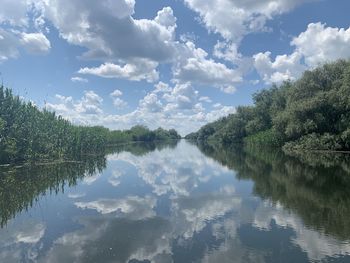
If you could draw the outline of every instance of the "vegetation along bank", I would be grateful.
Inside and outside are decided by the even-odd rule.
[[[143,126],[136,126],[128,130],[121,131],[117,130],[112,131],[107,128],[99,126],[91,127],[73,125],[71,122],[45,109],[41,110],[30,102],[22,101],[19,96],[14,95],[11,89],[0,86],[0,164],[4,164],[20,162],[65,159],[79,159],[82,155],[91,154],[104,154],[107,146],[122,143],[136,141],[144,141],[169,140],[178,139],[182,137],[173,129],[169,130],[159,129],[152,131]]]
[[[289,81],[279,86],[274,85],[268,89],[263,90],[253,95],[253,106],[240,106],[235,113],[204,126],[196,132],[186,135],[187,139],[202,141],[210,141],[225,145],[234,143],[257,144],[282,147],[287,152],[314,150],[338,151],[342,150],[346,151],[350,150],[350,61],[341,60],[334,63],[326,64],[311,71],[306,71],[299,80],[293,82]]]

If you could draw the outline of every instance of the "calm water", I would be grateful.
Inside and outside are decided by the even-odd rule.
[[[143,144],[126,146],[105,157],[95,158],[84,162],[21,168],[16,170],[4,169],[0,172],[0,262],[48,262],[52,263],[87,262],[155,262],[159,263],[178,262],[326,262],[350,262],[350,164],[348,156],[334,156],[315,155],[290,158],[279,152],[257,149],[220,149],[202,145],[198,147],[185,141],[168,145]]]

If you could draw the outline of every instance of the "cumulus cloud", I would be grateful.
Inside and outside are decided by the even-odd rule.
[[[266,30],[266,21],[277,15],[290,11],[295,7],[303,3],[314,1],[315,0],[299,0],[295,1],[283,0],[254,0],[250,1],[240,0],[210,0],[206,1],[196,0],[184,0],[188,7],[198,13],[203,23],[207,29],[213,32],[218,33],[225,39],[238,43],[242,40],[243,36],[251,32]]]
[[[264,53],[259,53],[254,56],[254,65],[259,74],[265,82],[269,84],[272,83],[280,83],[284,81],[290,80],[294,80],[300,76],[307,68],[305,65],[301,64],[301,60],[302,56],[300,53],[296,52],[290,55],[281,55],[276,57],[274,61],[272,61],[271,56],[271,52],[266,52]]]
[[[139,103],[140,108],[148,112],[154,113],[162,111],[163,107],[163,105],[158,96],[156,93],[150,92],[152,93],[147,94]]]
[[[73,1],[65,0],[59,1],[49,0],[45,2],[45,18],[49,19],[59,31],[62,38],[73,44],[87,48],[89,50],[83,55],[85,58],[112,59],[123,59],[126,63],[130,59],[140,58],[155,61],[165,61],[171,59],[174,53],[173,39],[176,20],[170,7],[166,7],[161,10],[154,19],[137,19],[133,18],[135,1],[126,0],[116,1],[102,0],[104,1],[83,1],[85,0]]]
[[[204,102],[210,103],[213,101],[207,96],[203,96],[199,98],[199,101]]]
[[[295,47],[295,49],[292,54],[279,55],[273,60],[271,57],[271,52],[259,53],[254,56],[254,66],[260,75],[266,83],[279,83],[286,80],[294,80],[299,77],[306,69],[311,69],[323,63],[333,61],[339,59],[346,59],[350,57],[350,29],[326,27],[326,25],[321,23],[310,23],[305,31],[291,41],[291,45]]]
[[[200,48],[197,48],[193,42],[186,42],[182,48],[178,59],[173,67],[173,73],[175,82],[184,83],[189,82],[197,84],[209,86],[213,86],[225,91],[231,91],[234,89],[226,89],[242,81],[242,72],[239,70],[228,68],[225,64],[217,62],[212,59],[208,58],[208,53],[204,50]]]
[[[119,97],[122,96],[123,93],[119,90],[117,89],[113,91],[110,95],[110,97],[111,97],[113,101],[113,105],[117,108],[123,108],[127,106],[127,102],[126,102]]]
[[[117,97],[118,98],[113,98],[113,105],[117,108],[119,109],[124,108],[128,105],[127,102],[126,102],[123,100]]]
[[[21,43],[28,53],[35,54],[45,54],[49,52],[51,48],[51,46],[50,42],[43,33],[22,33],[21,36]]]
[[[123,95],[122,91],[121,91],[117,89],[113,91],[110,95],[113,97],[118,97]]]
[[[234,93],[236,84],[242,81],[243,72],[239,65],[238,69],[229,68],[223,63],[217,62],[212,58],[201,48],[197,48],[193,42],[176,41],[177,20],[171,7],[165,7],[157,12],[152,19],[138,19],[134,18],[135,6],[135,0],[123,0],[115,2],[107,0],[92,2],[80,0],[74,2],[66,0],[58,1],[52,0],[32,2],[28,0],[26,8],[27,12],[33,7],[36,15],[32,18],[38,30],[44,28],[45,22],[58,30],[61,38],[65,39],[68,43],[82,47],[87,51],[82,54],[83,58],[104,61],[97,67],[82,67],[77,73],[94,75],[99,77],[125,79],[133,81],[139,81],[143,80],[153,83],[158,81],[159,77],[158,66],[164,63],[171,63],[173,71],[173,80],[179,83],[188,83],[216,87],[227,93]],[[21,35],[21,42],[28,52],[36,54],[41,53],[47,53],[51,47],[50,42],[43,33],[23,33]],[[231,43],[227,47],[225,51],[217,49],[214,55],[218,58],[222,58],[226,55],[233,63],[244,64],[242,59],[237,52],[237,46]],[[11,21],[7,17],[5,21]],[[236,55],[236,60],[232,57]]]
[[[164,94],[163,97],[168,103],[165,109],[166,111],[171,110],[181,109],[184,110],[195,110],[198,105],[198,91],[195,90],[190,84],[191,83],[186,83],[184,84],[179,84],[174,87],[171,92],[167,93]]]
[[[155,85],[155,88],[154,93],[164,93],[171,92],[172,89],[171,88],[168,84],[160,81],[160,82]]]
[[[72,77],[71,80],[73,82],[77,82],[88,83],[88,80],[84,78],[78,77]]]
[[[242,55],[238,52],[238,48],[237,44],[230,42],[222,42],[218,41],[216,45],[214,47],[213,55],[218,58],[226,60],[226,61],[237,62],[238,59],[242,58]]]
[[[80,100],[76,101],[70,96],[68,97],[60,95],[56,95],[56,100],[58,101],[56,104],[52,103],[47,103],[46,106],[47,109],[54,111],[63,116],[73,121],[77,119],[81,118],[81,124],[87,124],[91,121],[96,118],[97,120],[98,116],[103,113],[101,108],[103,100],[100,96],[93,91],[89,91],[85,91],[83,96]],[[93,122],[89,123],[92,124]]]
[[[16,36],[12,33],[4,30],[0,28],[0,63],[5,61],[11,58],[15,58],[17,57],[19,53],[17,49],[18,43],[19,45],[18,40]]]
[[[90,125],[102,125],[114,129],[127,129],[135,125],[145,125],[152,129],[160,127],[169,128],[174,128],[184,135],[197,129],[208,122],[213,121],[228,114],[235,112],[235,107],[220,105],[214,109],[210,110],[212,102],[209,103],[207,97],[206,107],[203,106],[203,98],[200,99],[199,93],[190,83],[178,84],[172,87],[165,83],[161,82],[156,84],[154,89],[145,95],[139,102],[138,106],[132,111],[121,115],[115,114],[107,114],[102,109],[102,105],[103,99],[93,91],[85,91],[82,99],[75,99],[60,95],[56,95],[56,102],[51,102],[46,104],[47,109],[54,111],[59,114],[77,124]],[[118,90],[110,94],[115,106],[126,106],[121,98],[122,93]]]
[[[301,33],[298,37],[294,38],[291,43],[295,47],[297,52],[303,55],[305,59],[305,62],[308,66],[313,67],[318,66],[318,65],[327,61],[333,61],[341,58],[345,59],[350,57],[350,26],[348,29],[342,28],[338,28],[326,27],[326,25],[321,23],[312,23],[308,25],[308,26],[306,31]]]
[[[122,66],[111,63],[107,63],[103,64],[98,67],[90,68],[81,68],[77,73],[84,74],[89,74],[98,76],[106,78],[113,78],[126,79],[134,81],[146,80],[148,82],[154,82],[158,80],[159,74],[156,69],[159,63],[148,60],[142,59],[138,60],[133,62],[134,63],[129,63]]]
[[[50,51],[51,47],[51,43],[50,42],[43,33],[20,33],[16,31],[12,30],[5,30],[0,27],[0,63],[5,61],[11,58],[16,58],[20,55],[18,49],[22,46],[27,52],[27,53],[39,55],[37,54],[46,54]]]
[[[41,1],[37,2],[32,0],[20,0],[16,1],[8,0],[1,0],[0,21],[0,63],[12,58],[16,58],[20,55],[18,49],[21,47],[31,54],[45,54],[49,52],[51,48],[51,43],[43,33],[38,30],[39,32],[28,33],[27,31],[32,20],[34,25],[38,18],[37,13],[40,12],[39,8]],[[29,11],[32,15],[28,15]]]
[[[26,26],[28,22],[27,16],[26,16],[28,9],[29,11],[29,7],[28,3],[32,1],[24,0],[19,0],[15,1],[11,0],[2,0],[1,2],[0,17],[0,24],[5,22],[15,26]]]

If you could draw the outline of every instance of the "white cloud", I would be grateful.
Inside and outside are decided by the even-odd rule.
[[[26,15],[29,8],[28,3],[31,1],[25,0],[1,0],[0,5],[1,3],[0,16],[0,24],[3,23],[8,23],[15,26],[26,26],[28,22],[28,19]]]
[[[329,61],[333,61],[341,58],[346,59],[350,57],[350,27],[347,29],[342,28],[338,28],[326,27],[326,25],[321,23],[312,23],[308,25],[308,26],[306,31],[301,33],[298,37],[294,38],[291,44],[295,47],[297,52],[303,55],[305,59],[305,62],[308,66],[313,67],[317,66],[322,63]]]
[[[156,69],[159,63],[148,60],[143,59],[139,59],[131,63],[126,64],[122,66],[111,63],[106,63],[94,68],[81,68],[77,73],[84,74],[89,74],[98,76],[106,78],[113,78],[126,79],[134,81],[146,80],[148,82],[154,82],[158,80],[159,74]]]
[[[155,89],[147,94],[140,100],[137,108],[131,112],[121,115],[105,113],[102,109],[102,99],[99,95],[92,91],[85,91],[84,96],[80,99],[75,100],[71,97],[67,97],[60,95],[56,95],[56,103],[51,102],[46,105],[48,109],[53,110],[57,113],[77,124],[90,125],[102,125],[114,129],[126,129],[139,124],[145,125],[152,129],[160,127],[169,129],[173,128],[179,131],[183,135],[198,129],[208,122],[213,121],[228,114],[235,112],[235,107],[231,106],[220,106],[211,111],[209,110],[212,103],[206,102],[208,108],[204,107],[200,98],[198,91],[193,88],[189,83],[181,84],[177,84],[173,87],[161,82],[155,85]],[[122,102],[117,99],[121,99],[118,90],[111,99],[116,99],[117,105]]]
[[[203,96],[199,98],[199,101],[209,103],[213,102],[212,101],[208,96]]]
[[[50,41],[46,37],[43,33],[19,33],[18,31],[10,30],[5,30],[0,28],[0,63],[5,61],[11,58],[17,58],[19,55],[18,47],[23,47],[28,53],[33,54],[46,54],[50,51],[51,47]]]
[[[1,0],[0,19],[0,63],[12,58],[16,58],[20,55],[18,49],[21,47],[25,49],[28,53],[35,54],[45,54],[49,52],[51,47],[50,41],[47,38],[42,32],[27,33],[28,28],[32,19],[34,24],[38,17],[37,18],[41,1],[27,0]]]
[[[207,29],[213,32],[218,33],[225,39],[239,43],[246,34],[258,31],[267,30],[265,26],[267,20],[271,19],[274,15],[278,15],[289,11],[298,5],[308,2],[315,1],[313,0],[298,0],[294,1],[286,0],[252,0],[248,1],[244,0],[210,0],[206,1],[198,0],[184,0],[188,7],[198,13],[203,23]]]
[[[196,48],[194,43],[190,42],[185,43],[177,41],[175,31],[177,27],[177,20],[171,7],[165,7],[157,12],[153,19],[134,19],[135,0],[122,0],[115,2],[108,0],[89,2],[81,0],[73,1],[64,0],[60,1],[50,0],[33,2],[28,0],[26,9],[35,8],[33,22],[38,30],[43,30],[45,23],[52,25],[58,30],[61,37],[71,44],[82,47],[87,50],[82,56],[83,58],[102,60],[102,64],[96,67],[83,67],[77,72],[81,74],[89,74],[107,78],[114,78],[138,81],[156,82],[159,78],[158,66],[162,63],[170,63],[173,67],[173,80],[179,83],[188,83],[216,87],[227,93],[234,93],[235,85],[242,81],[243,70],[240,66],[236,69],[230,68],[223,63],[216,62],[202,49]],[[21,42],[30,53],[47,53],[52,45],[43,33],[22,33]],[[216,50],[215,56],[222,59],[226,54],[232,63],[244,64],[241,55],[237,54],[237,46],[231,42],[226,44],[226,50]],[[117,104],[123,103],[118,100]],[[236,60],[232,56],[237,56]]]
[[[196,106],[201,104],[196,103],[198,102],[198,91],[195,90],[190,84],[191,83],[187,83],[183,84],[177,84],[172,91],[163,95],[163,97],[168,103],[165,108],[166,111],[172,111],[177,109],[184,110],[196,110]]]
[[[172,8],[168,7],[166,7],[159,11],[158,11],[157,15],[154,20],[159,24],[167,28],[171,33],[172,30],[173,34],[177,26],[176,24],[177,18],[174,16]]]
[[[83,56],[86,58],[90,58],[123,60],[126,65],[130,59],[145,59],[153,61],[166,61],[172,58],[174,54],[174,31],[176,20],[170,7],[166,7],[161,10],[154,19],[137,19],[133,18],[135,1],[126,0],[114,1],[107,0],[97,1],[90,1],[80,0],[76,1],[64,0],[59,1],[51,0],[45,1],[45,18],[51,21],[55,27],[59,30],[61,37],[72,44],[87,48],[88,50]]]
[[[113,91],[110,95],[113,97],[118,97],[123,95],[122,91],[121,91],[117,89]]]
[[[159,112],[162,110],[163,106],[163,105],[159,99],[157,94],[155,93],[149,93],[139,102],[140,108],[146,110],[144,111],[155,113],[155,112]]]
[[[227,87],[222,87],[221,89],[224,93],[231,94],[235,93],[237,89],[233,86],[225,86]]]
[[[242,81],[242,73],[240,70],[232,69],[228,68],[225,64],[216,62],[212,59],[208,59],[208,53],[201,48],[197,48],[193,42],[186,42],[182,48],[181,53],[173,68],[174,79],[176,82],[183,83],[189,82],[197,84],[216,87],[224,90]]]
[[[243,56],[238,52],[238,48],[237,44],[230,42],[222,42],[218,41],[216,45],[214,47],[213,55],[218,58],[221,59],[223,59],[227,61],[235,62]]]
[[[0,28],[0,63],[5,61],[11,58],[15,58],[17,57],[19,53],[17,49],[18,44],[18,40],[16,36],[12,33],[4,30]]]
[[[117,108],[119,109],[124,108],[128,105],[127,102],[126,102],[119,97],[122,96],[123,93],[119,90],[117,89],[113,91],[110,95],[110,97],[111,97],[113,101],[113,105]]]
[[[154,92],[155,93],[162,93],[171,92],[172,89],[171,88],[168,84],[160,81],[160,82],[155,85],[155,89],[156,88]]]
[[[45,54],[49,52],[51,48],[51,46],[50,42],[43,33],[22,33],[21,36],[21,43],[28,53],[35,54]]]
[[[235,108],[231,106],[221,106],[209,112],[203,105],[197,90],[194,89],[189,83],[181,84],[177,84],[172,88],[167,84],[161,82],[155,85],[155,89],[147,94],[144,98],[140,100],[139,105],[134,111],[123,115],[108,115],[103,118],[104,125],[112,128],[123,129],[139,124],[145,125],[153,129],[160,127],[169,128],[167,129],[174,128],[184,135],[197,129],[208,122],[215,120],[228,114],[235,112]]]
[[[50,110],[54,111],[70,120],[75,121],[79,120],[79,124],[93,124],[94,120],[98,119],[98,116],[103,112],[101,108],[103,100],[100,96],[93,91],[85,91],[83,96],[80,100],[76,101],[71,97],[67,97],[60,95],[56,95],[56,99],[58,100],[58,104],[48,103],[46,104],[46,108]]]
[[[72,77],[71,80],[73,82],[77,82],[88,83],[88,80],[84,78],[78,77]]]
[[[119,98],[113,98],[113,104],[116,108],[120,108],[118,109],[124,108],[128,105],[127,102],[126,102],[123,100]]]
[[[306,67],[305,65],[301,64],[302,55],[296,52],[290,55],[285,55],[277,56],[273,62],[271,56],[271,52],[266,52],[264,53],[259,53],[254,56],[254,65],[259,74],[265,82],[269,84],[272,83],[280,83],[284,81],[290,80],[294,80],[297,78],[305,71]]]
[[[254,65],[259,74],[266,83],[279,83],[286,80],[296,80],[307,69],[316,67],[323,63],[334,61],[338,59],[346,59],[350,58],[350,29],[326,27],[326,24],[316,23],[310,23],[305,31],[291,41],[291,45],[295,47],[295,49],[291,55],[277,55],[274,61],[271,58],[271,52],[259,53],[254,56]]]

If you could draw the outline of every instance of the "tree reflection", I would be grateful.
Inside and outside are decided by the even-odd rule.
[[[146,142],[139,142],[122,144],[118,146],[115,146],[109,149],[109,153],[129,152],[136,156],[141,156],[145,155],[150,152],[157,150],[159,151],[166,148],[174,149],[177,145],[179,141],[180,140],[168,140],[168,141]]]
[[[104,154],[99,156],[86,156],[78,162],[72,162],[58,163],[17,167],[2,167],[0,170],[0,228],[4,227],[10,219],[14,218],[17,214],[23,210],[27,210],[31,207],[43,196],[47,194],[57,194],[60,192],[64,192],[64,188],[76,185],[82,179],[102,172],[106,167],[106,158]],[[175,147],[178,141],[170,141],[159,143],[141,143],[127,144],[109,149],[106,154],[126,151],[136,155],[143,155],[149,152],[162,149],[166,147]]]
[[[350,233],[350,155],[342,154],[308,153],[307,155],[287,156],[282,152],[272,149],[236,146],[237,147],[226,148],[205,144],[199,145],[199,147],[204,154],[214,159],[233,170],[237,172],[237,178],[254,180],[254,193],[260,197],[276,203],[282,204],[285,209],[289,209],[293,212],[298,214],[306,225],[341,239],[349,239]]]

